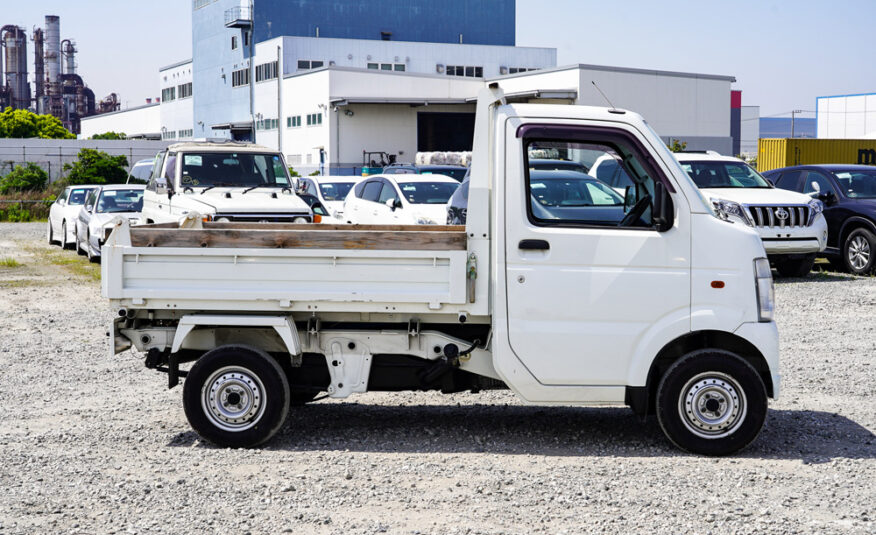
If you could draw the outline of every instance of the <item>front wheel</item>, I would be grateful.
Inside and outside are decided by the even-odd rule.
[[[93,253],[92,244],[90,240],[90,231],[86,235],[85,247],[86,253],[88,260],[92,263],[96,263],[100,261],[100,255]]]
[[[67,221],[63,221],[61,229],[61,239],[60,241],[62,249],[69,249],[70,247],[68,240],[68,236]]]
[[[660,425],[667,437],[678,447],[692,453],[715,456],[732,454],[747,446],[758,436],[766,418],[767,406],[766,389],[760,376],[750,364],[737,355],[722,350],[701,350],[689,354],[676,361],[663,376],[657,390],[657,414]]]
[[[816,255],[812,254],[796,258],[780,258],[776,260],[774,264],[777,271],[782,277],[806,277],[811,271],[815,263]]]
[[[55,244],[55,241],[53,233],[53,228],[51,222],[51,221],[50,217],[47,223],[47,232],[46,232],[48,244],[51,245]]]
[[[856,275],[867,275],[873,272],[876,267],[876,235],[865,228],[859,228],[852,231],[848,236],[845,242],[843,250],[843,256],[847,269],[852,273]]]
[[[221,447],[255,447],[269,440],[283,425],[288,414],[290,399],[290,391],[286,376],[279,364],[269,355],[255,348],[238,345],[228,345],[211,350],[196,361],[185,379],[183,393],[183,403],[186,416],[193,429],[203,438]]]

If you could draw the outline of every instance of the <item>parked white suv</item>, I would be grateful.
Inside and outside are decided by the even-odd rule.
[[[822,202],[802,194],[776,188],[742,160],[710,151],[702,153],[674,153],[684,170],[688,173],[720,217],[752,227],[759,233],[771,263],[782,276],[804,277],[811,271],[816,255],[825,249],[827,242],[827,225],[824,216]]]
[[[313,221],[313,214],[308,205],[295,194],[295,186],[281,154],[263,146],[230,142],[191,142],[172,145],[158,154],[144,197],[142,220],[146,223],[176,222],[191,212],[196,212],[212,220],[220,222],[279,222],[308,223]]]

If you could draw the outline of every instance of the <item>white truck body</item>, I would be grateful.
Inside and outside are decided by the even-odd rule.
[[[668,436],[679,446],[698,453],[723,454],[738,450],[756,437],[766,413],[766,398],[779,395],[778,334],[772,318],[772,281],[759,235],[751,229],[720,220],[657,136],[637,114],[619,110],[577,106],[505,104],[501,91],[492,86],[479,95],[467,227],[251,226],[205,222],[195,213],[180,228],[132,227],[122,220],[103,248],[103,293],[119,313],[111,332],[113,353],[131,346],[147,355],[147,365],[168,371],[173,386],[182,363],[195,360],[184,385],[184,406],[194,429],[219,444],[251,446],[269,439],[286,416],[251,401],[283,382],[293,398],[311,399],[301,388],[309,387],[339,398],[368,390],[509,388],[525,401],[543,404],[628,404],[642,415],[655,410]],[[530,140],[604,135],[630,142],[646,169],[641,175],[661,184],[629,209],[619,225],[538,225],[527,215],[526,152]],[[257,360],[268,353],[285,367],[287,378],[280,380]],[[651,213],[647,229],[635,222],[646,220],[638,205]]]

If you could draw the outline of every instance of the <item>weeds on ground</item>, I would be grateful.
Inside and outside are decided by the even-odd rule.
[[[0,257],[0,267],[9,268],[16,268],[22,266],[22,264],[12,257],[2,256],[4,257]]]
[[[60,250],[55,250],[31,246],[25,248],[35,256],[35,263],[46,263],[64,268],[72,274],[94,281],[100,281],[101,277],[100,265],[91,263],[86,259],[68,251]]]

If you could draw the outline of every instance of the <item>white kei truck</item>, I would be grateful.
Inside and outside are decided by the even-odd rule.
[[[226,447],[253,447],[268,441],[283,425],[290,408],[323,396],[342,398],[368,391],[436,390],[446,393],[508,388],[527,403],[546,405],[627,405],[642,416],[655,413],[667,437],[679,448],[702,455],[727,455],[744,448],[758,436],[767,415],[767,399],[778,397],[780,381],[773,281],[761,239],[752,228],[721,218],[641,116],[624,110],[554,104],[519,103],[493,83],[478,95],[468,214],[466,226],[374,226],[223,223],[190,214],[179,223],[133,226],[120,219],[103,248],[102,289],[115,315],[109,334],[112,355],[136,347],[148,367],[167,373],[171,388],[183,377],[183,408],[192,428],[208,441]],[[529,155],[548,151],[565,159],[592,159],[602,152],[620,159],[634,181],[621,205],[599,182],[578,173],[530,176]]]

